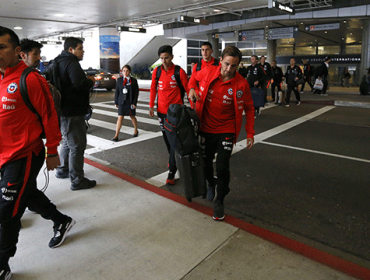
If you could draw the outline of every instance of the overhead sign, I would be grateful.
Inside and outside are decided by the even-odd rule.
[[[191,17],[187,16],[179,15],[178,17],[178,21],[181,22],[191,23],[195,24],[208,25],[209,23],[209,21],[205,19]]]
[[[328,24],[311,25],[305,27],[305,30],[308,31],[321,31],[332,30],[339,29],[340,27],[340,23],[326,23]]]
[[[235,35],[235,33],[233,32],[225,32],[221,33],[213,33],[212,36],[213,39],[222,38],[227,38],[234,37]]]
[[[295,10],[294,8],[287,5],[274,0],[269,0],[269,8],[271,8],[287,13],[291,14],[295,14]]]
[[[283,39],[294,38],[297,36],[298,32],[298,27],[285,27],[283,28],[277,28],[269,29],[268,32],[268,39],[270,40]]]
[[[238,41],[249,41],[264,40],[265,38],[265,33],[264,29],[259,29],[257,30],[253,30],[239,31],[238,35],[239,35]]]
[[[117,29],[119,31],[135,32],[138,33],[146,33],[146,29],[142,28],[128,27],[122,26],[118,26]]]

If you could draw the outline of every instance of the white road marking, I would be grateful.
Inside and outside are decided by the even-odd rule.
[[[118,109],[114,106],[116,105],[100,104],[95,104],[95,106],[98,106],[103,108],[112,109],[116,110],[115,115],[116,116],[118,116]],[[147,114],[149,117],[149,110],[145,110],[137,108],[136,107],[136,112],[139,113]],[[96,111],[100,109],[98,109],[95,107],[94,106],[93,112],[97,112]],[[141,107],[141,104],[136,105],[139,107]],[[145,107],[144,105],[143,107]],[[149,105],[148,106],[149,108]]]
[[[148,118],[136,116],[138,123],[144,123],[148,124],[155,125],[159,126],[159,123],[157,118],[150,118],[150,119]],[[93,113],[94,114],[98,114],[108,116],[118,117],[117,112],[113,112],[97,109],[94,108]],[[145,112],[148,113],[148,111]],[[149,115],[147,116],[149,117]]]
[[[291,149],[308,152],[318,154],[345,159],[362,162],[369,163],[370,163],[370,160],[352,157],[340,155],[338,154],[323,152],[315,150],[308,149],[291,146],[274,143],[270,142],[261,141],[258,143],[280,147]]]
[[[158,132],[152,132],[144,134],[140,134],[142,133],[140,131],[139,137],[131,138],[126,140],[118,141],[120,142],[115,142],[107,140],[105,140],[111,143],[104,142],[106,141],[101,142],[102,146],[96,146],[92,148],[85,150],[85,153],[90,155],[95,153],[112,149],[132,144],[162,136],[162,132],[160,131]],[[88,143],[89,145],[89,141],[95,141],[90,139],[92,135],[87,135]]]

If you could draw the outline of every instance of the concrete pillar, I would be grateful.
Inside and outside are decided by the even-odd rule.
[[[120,63],[119,65],[120,50],[119,46],[120,38],[119,34],[116,28],[108,27],[103,27],[99,29],[100,53],[100,67],[107,70],[118,73],[120,72]]]
[[[360,77],[367,74],[367,70],[366,69],[370,67],[370,19],[365,19],[367,20],[363,20],[362,40],[361,62],[359,74]]]
[[[212,38],[212,36],[210,33],[208,36],[208,41],[212,44],[213,50],[213,54],[212,56],[217,59],[219,59],[221,54],[219,51],[219,39],[217,38]]]
[[[271,64],[272,61],[276,60],[276,46],[277,48],[276,40],[268,40],[267,45],[267,61]]]

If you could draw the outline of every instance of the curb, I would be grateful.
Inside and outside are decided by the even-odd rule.
[[[370,269],[361,266],[328,253],[281,235],[249,223],[229,215],[226,215],[224,222],[246,231],[254,235],[279,245],[289,250],[304,256],[317,262],[328,266],[354,277],[362,279],[370,279]],[[175,194],[158,187],[125,174],[99,163],[85,158],[85,163],[97,168],[105,172],[122,179],[137,186],[181,204],[195,210],[212,217],[213,213],[213,209],[194,202],[189,203],[184,197]]]

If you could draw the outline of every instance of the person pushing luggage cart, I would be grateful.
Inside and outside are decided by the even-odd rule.
[[[205,162],[205,173],[209,186],[207,192],[207,199],[211,201],[215,199],[213,219],[217,221],[221,221],[225,218],[224,209],[224,199],[229,192],[230,173],[229,166],[229,162],[234,144],[235,144],[241,129],[243,113],[245,110],[247,138],[247,148],[252,148],[254,141],[254,106],[248,83],[237,71],[242,55],[239,49],[233,46],[227,46],[221,54],[220,66],[210,66],[194,74],[194,79],[188,84],[190,100],[196,99],[196,112],[200,120],[200,126],[201,144],[204,148]],[[217,179],[214,178],[213,159],[217,152],[216,169]]]

